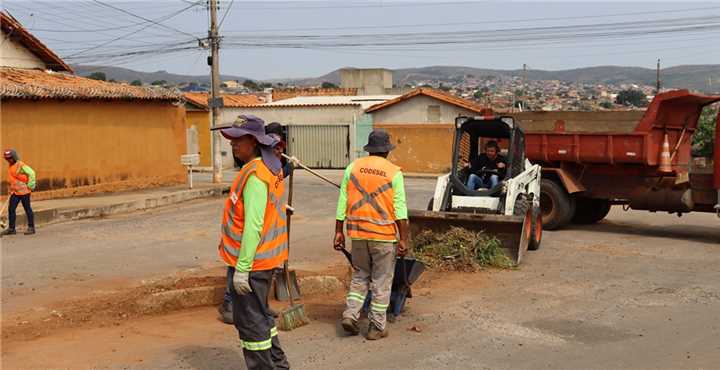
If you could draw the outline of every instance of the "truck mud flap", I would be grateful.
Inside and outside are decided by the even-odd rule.
[[[455,226],[478,232],[483,231],[498,238],[501,242],[506,254],[516,265],[520,263],[527,250],[532,233],[532,216],[530,210],[526,216],[511,216],[488,214],[479,214],[452,212],[439,212],[419,210],[409,210],[410,238],[426,230],[441,233],[446,231]]]

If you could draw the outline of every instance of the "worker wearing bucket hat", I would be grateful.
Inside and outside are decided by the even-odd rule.
[[[255,116],[242,115],[231,126],[221,130],[221,134],[231,142],[233,154],[245,163],[233,183],[224,209],[219,247],[219,254],[229,268],[229,277],[233,287],[230,291],[232,306],[233,322],[239,334],[246,364],[249,369],[286,369],[290,367],[278,339],[274,319],[270,313],[267,302],[274,269],[282,266],[288,255],[285,205],[283,201],[284,186],[280,161],[271,147],[278,141],[266,134],[263,120]]]
[[[347,232],[352,241],[352,263],[355,268],[346,300],[346,308],[342,316],[342,326],[350,334],[355,335],[359,333],[358,320],[369,290],[372,294],[368,316],[370,322],[367,338],[373,341],[387,336],[386,323],[395,263],[395,254],[403,256],[407,253],[408,219],[403,177],[400,168],[386,159],[389,153],[395,147],[390,141],[389,135],[384,130],[375,130],[370,133],[367,144],[364,148],[370,155],[356,160],[346,168],[342,183],[337,209],[334,249],[341,250],[345,247],[345,238],[342,227],[347,220]]]

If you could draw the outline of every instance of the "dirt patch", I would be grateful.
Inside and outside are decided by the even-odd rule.
[[[192,307],[217,304],[222,298],[222,293],[226,284],[226,276],[215,269],[211,271],[197,272],[192,276],[154,279],[143,281],[141,285],[115,291],[96,292],[88,297],[77,299],[56,301],[45,308],[14,313],[11,318],[3,317],[2,328],[2,340],[24,341],[43,337],[65,329],[84,327],[104,327],[121,325],[123,322],[145,316],[162,315]],[[324,271],[295,271],[300,279],[315,276],[334,276],[344,284],[338,291],[342,293],[349,280],[348,267],[340,265]],[[321,297],[316,303],[313,297],[309,304],[318,305],[318,311],[323,312]],[[281,310],[283,303],[275,302]]]

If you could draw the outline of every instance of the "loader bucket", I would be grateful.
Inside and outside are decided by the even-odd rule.
[[[499,238],[507,255],[517,266],[528,248],[531,235],[532,216],[530,211],[524,216],[510,216],[491,214],[478,214],[454,212],[439,212],[419,210],[409,210],[410,237],[426,230],[442,233],[454,226],[477,232],[481,231]]]

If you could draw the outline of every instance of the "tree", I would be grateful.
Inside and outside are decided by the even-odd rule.
[[[451,87],[446,85],[442,83],[440,83],[439,88],[439,89],[448,92],[446,91],[450,91]]]
[[[646,95],[641,91],[632,89],[627,89],[629,90],[624,90],[619,93],[616,99],[616,103],[627,106],[643,107],[647,106],[648,103]]]
[[[138,79],[134,80],[130,83],[130,85],[135,86],[142,86],[142,81]]]
[[[167,84],[167,81],[165,80],[156,80],[152,82],[151,85],[156,86],[163,86]]]
[[[264,83],[260,83],[259,86],[261,89],[265,89],[270,88],[272,87],[272,83],[266,82],[262,82]]]
[[[717,130],[716,123],[717,116],[720,109],[720,107],[706,107],[699,118],[698,127],[693,136],[693,155],[703,157],[712,157],[713,155],[715,132]]]
[[[258,84],[254,81],[249,79],[243,82],[243,86],[253,91],[257,91],[261,89],[260,88]]]
[[[613,107],[613,106],[612,102],[608,101],[603,101],[598,105],[601,107],[607,109],[612,109]]]
[[[328,89],[337,88],[339,87],[335,84],[330,82],[324,82],[321,84],[321,88]]]
[[[87,77],[91,79],[105,81],[107,80],[106,74],[103,72],[94,72],[87,76]]]
[[[474,98],[479,100],[480,99],[482,98],[484,94],[483,93],[481,90],[476,90],[473,95]]]

